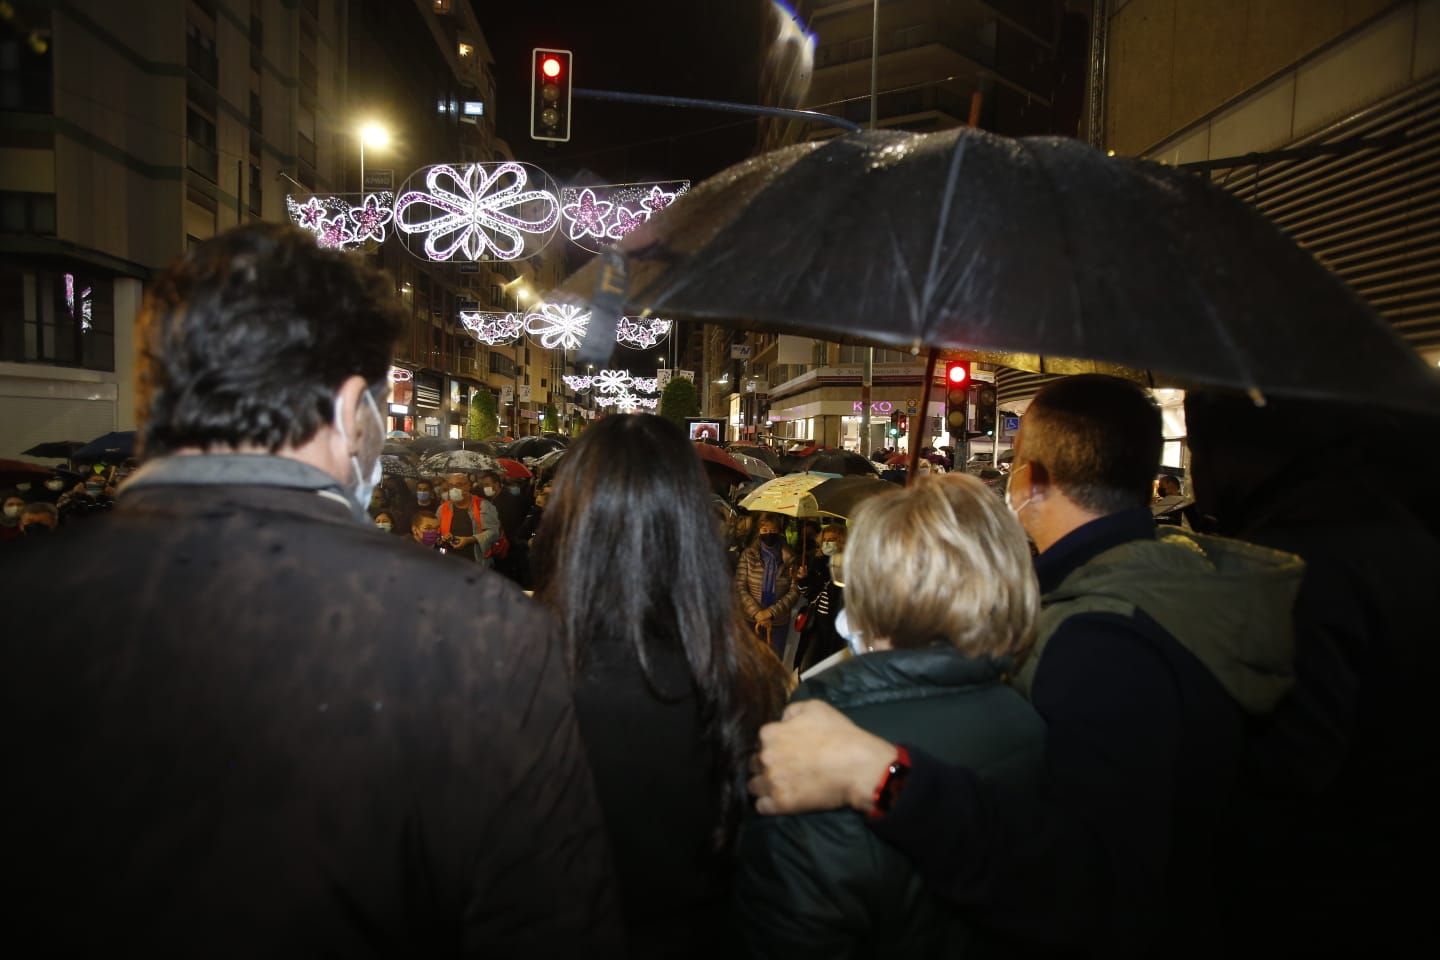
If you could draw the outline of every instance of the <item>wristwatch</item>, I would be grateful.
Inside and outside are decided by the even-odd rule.
[[[907,749],[903,746],[899,746],[895,757],[887,768],[874,793],[872,805],[868,815],[873,819],[879,819],[889,814],[897,802],[911,766],[911,760]]]

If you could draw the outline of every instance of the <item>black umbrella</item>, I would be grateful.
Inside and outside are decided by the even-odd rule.
[[[770,329],[896,345],[964,349],[1018,368],[1073,372],[1085,368],[1051,359],[1077,358],[1168,375],[1178,383],[1227,386],[1250,392],[1343,398],[1432,413],[1440,412],[1440,382],[1410,348],[1339,280],[1249,205],[1194,174],[1146,162],[1109,158],[1077,141],[1058,138],[1009,139],[966,128],[927,134],[869,131],[789,147],[738,163],[695,188],[616,245],[629,261],[628,306],[710,318],[745,318]],[[592,262],[561,289],[569,297],[587,299],[595,290],[600,264]]]
[[[537,459],[557,450],[565,449],[565,444],[557,440],[539,436],[531,436],[518,439],[504,446],[501,451],[502,455],[517,460],[528,459]]]
[[[83,442],[75,441],[57,441],[38,444],[22,452],[22,456],[28,456],[47,459],[69,459],[74,452],[86,446]]]
[[[737,443],[729,445],[726,449],[734,453],[739,453],[759,459],[775,470],[779,464],[781,458],[772,448],[757,444],[745,444]]]
[[[872,461],[855,452],[840,450],[829,450],[817,452],[801,459],[800,469],[814,473],[825,473],[840,476],[861,476],[878,477],[879,469]]]
[[[109,433],[98,437],[71,453],[70,458],[73,462],[84,463],[104,462],[111,463],[118,463],[133,456],[134,452],[135,431],[122,431]]]
[[[402,478],[417,479],[421,476],[417,466],[410,457],[387,453],[382,453],[380,460],[383,476],[397,476]]]

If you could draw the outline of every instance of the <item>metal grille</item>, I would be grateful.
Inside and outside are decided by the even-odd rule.
[[[996,371],[995,378],[998,402],[1002,408],[1006,403],[1032,398],[1045,384],[1060,378],[1055,375],[1035,373],[1000,366]]]
[[[1218,184],[1250,201],[1351,286],[1419,350],[1440,346],[1440,76],[1420,83],[1291,146],[1325,143],[1360,137],[1404,136],[1395,147],[1239,166],[1212,174]]]

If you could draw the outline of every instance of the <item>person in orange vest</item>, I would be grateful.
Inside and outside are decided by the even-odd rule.
[[[441,539],[448,544],[448,555],[476,562],[487,567],[493,565],[489,554],[502,534],[501,520],[493,504],[473,494],[471,480],[467,474],[456,473],[445,476],[441,505],[437,512]]]

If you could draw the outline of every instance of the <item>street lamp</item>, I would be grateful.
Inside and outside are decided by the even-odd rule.
[[[378,123],[372,121],[363,125],[358,132],[360,163],[360,190],[363,195],[365,191],[364,179],[365,149],[368,144],[373,148],[383,148],[388,145],[390,138],[388,130]]]

